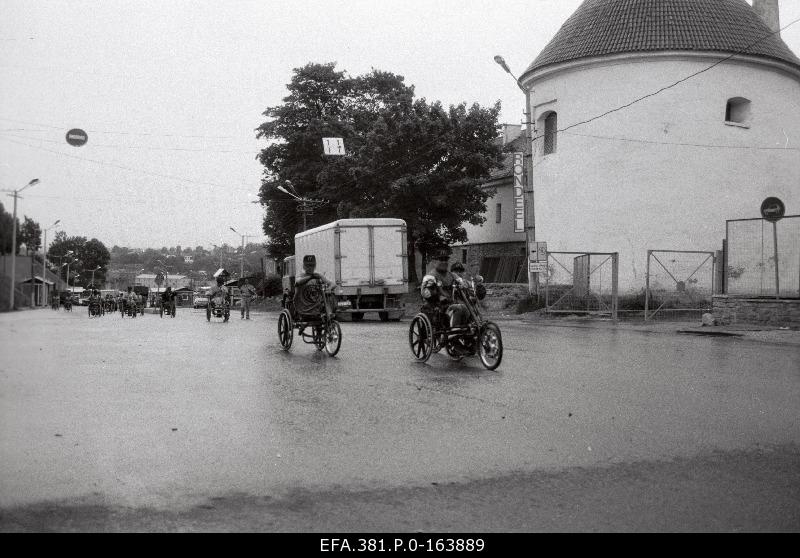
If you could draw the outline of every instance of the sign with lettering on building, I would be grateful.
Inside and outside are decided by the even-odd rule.
[[[343,138],[323,138],[323,142],[324,150],[325,155],[334,156],[346,156],[345,146],[344,148]]]
[[[514,199],[514,233],[521,233],[525,232],[525,216],[524,193],[524,154],[520,152],[513,153],[513,177]]]

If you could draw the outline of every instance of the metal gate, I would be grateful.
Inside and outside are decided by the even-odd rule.
[[[730,220],[726,222],[726,257],[724,273],[725,294],[736,296],[753,297],[800,298],[800,215],[785,216],[775,224],[759,219]]]
[[[684,315],[688,312],[699,314],[711,311],[713,294],[715,293],[716,260],[715,251],[647,250],[647,259],[644,320],[653,319],[659,312]],[[656,309],[651,311],[651,306]]]
[[[616,321],[618,314],[618,253],[582,252],[548,252],[545,288],[545,304],[547,313],[559,313],[609,315]]]

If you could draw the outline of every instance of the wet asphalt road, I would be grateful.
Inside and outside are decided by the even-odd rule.
[[[705,338],[605,329],[578,329],[500,322],[506,350],[501,369],[487,373],[476,358],[456,363],[436,354],[426,366],[412,361],[407,345],[407,323],[343,323],[343,347],[335,360],[298,341],[288,354],[277,343],[276,314],[256,314],[252,321],[206,322],[204,313],[181,309],[174,320],[148,315],[133,320],[113,315],[91,320],[78,308],[73,314],[46,310],[0,315],[0,529],[5,530],[617,530],[800,530],[800,352],[797,347],[731,339]]]

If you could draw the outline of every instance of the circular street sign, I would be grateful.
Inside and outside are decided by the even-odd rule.
[[[778,198],[774,197],[770,197],[765,199],[761,206],[761,214],[764,219],[770,222],[776,222],[782,219],[785,215],[785,211],[786,211],[784,203]]]
[[[78,147],[87,144],[88,138],[86,132],[80,129],[72,129],[67,132],[66,136],[66,140],[68,144]]]

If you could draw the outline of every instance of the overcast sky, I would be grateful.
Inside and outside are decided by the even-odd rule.
[[[266,107],[281,103],[292,69],[308,62],[335,61],[352,75],[367,72],[373,67],[402,74],[421,96],[449,104],[464,101],[488,105],[501,99],[504,122],[519,123],[524,101],[513,80],[494,64],[493,55],[502,54],[517,75],[531,62],[581,0],[319,0],[195,1],[154,0],[85,2],[81,1],[1,0],[0,13],[0,188],[19,188],[35,177],[42,182],[25,193],[18,210],[46,226],[60,218],[63,231],[133,247],[190,246],[241,242],[228,227],[261,237],[262,207],[255,205],[262,169],[253,157],[263,145],[253,137]],[[80,148],[65,145],[65,132],[74,126],[88,131],[90,143]],[[782,25],[800,17],[800,0],[782,0]],[[795,53],[800,53],[799,23],[782,34]],[[2,197],[3,204],[11,210],[11,198]]]

